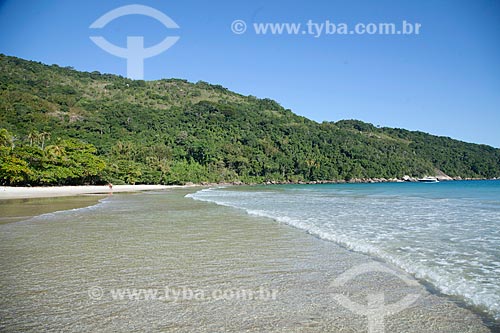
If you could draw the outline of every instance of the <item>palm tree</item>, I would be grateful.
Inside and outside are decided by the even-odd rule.
[[[30,142],[30,146],[33,146],[33,143],[38,141],[40,138],[40,133],[36,130],[31,130],[28,135],[28,138]]]
[[[44,149],[45,155],[49,160],[54,161],[58,160],[59,159],[64,156],[66,152],[65,151],[64,147],[59,145],[49,145]]]
[[[39,134],[39,136],[42,142],[41,148],[42,150],[44,149],[45,141],[45,140],[49,140],[51,136],[51,134],[47,132],[43,132]]]
[[[124,142],[118,141],[112,149],[115,154],[118,155],[128,158],[130,158],[134,153],[134,145],[130,142]]]

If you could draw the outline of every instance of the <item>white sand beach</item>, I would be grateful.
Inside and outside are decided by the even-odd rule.
[[[65,186],[43,187],[14,187],[0,186],[0,199],[13,199],[36,198],[50,197],[73,196],[83,194],[104,194],[124,192],[146,191],[157,190],[162,190],[174,188],[181,188],[187,186],[171,185],[113,185],[112,190],[106,184],[101,186]]]

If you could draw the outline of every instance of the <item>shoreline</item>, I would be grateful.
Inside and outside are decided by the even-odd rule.
[[[493,333],[500,333],[500,321],[496,319],[492,313],[488,312],[488,309],[478,305],[472,304],[465,298],[459,295],[447,294],[443,292],[435,285],[431,282],[422,278],[418,278],[412,273],[405,271],[405,273],[409,275],[422,286],[431,294],[453,303],[457,306],[471,312],[479,317],[484,325]],[[306,233],[310,236],[320,241],[334,244],[354,254],[361,254],[370,258],[376,261],[380,261],[390,266],[404,271],[405,270],[396,264],[382,257],[380,257],[372,253],[356,250],[344,244],[324,238],[287,222],[283,222],[276,218],[271,217],[253,216],[256,218],[262,218],[269,219],[277,223],[286,225],[291,228]],[[489,180],[494,181],[499,179],[464,179],[456,181],[480,181]],[[230,205],[221,204],[211,201],[205,201],[225,207],[240,209]],[[283,184],[269,184],[272,185],[286,185],[287,183]]]
[[[328,184],[362,184],[385,183],[420,183],[416,178],[397,179],[373,178],[350,179],[348,180],[329,180],[307,181],[266,181],[259,183],[246,183],[238,181],[231,182],[213,183],[204,182],[197,184],[189,182],[183,185],[113,185],[112,190],[106,185],[87,185],[65,186],[42,186],[30,187],[0,186],[0,200],[39,198],[74,196],[85,194],[108,194],[129,192],[148,191],[198,187],[227,186],[244,186],[267,185],[305,185]],[[473,178],[437,179],[441,182],[468,181],[498,181],[498,178]]]
[[[406,176],[402,178],[355,178],[348,180],[329,180],[307,181],[266,181],[260,184],[252,183],[248,184],[239,182],[230,183],[230,185],[282,185],[291,184],[295,185],[322,184],[360,184],[383,183],[420,183],[419,179],[414,177],[410,177],[406,178]],[[463,178],[459,177],[451,178],[444,178],[436,177],[439,182],[467,181],[493,181],[500,180],[499,178]]]
[[[13,223],[26,220],[46,214],[50,214],[52,213],[90,207],[99,203],[109,196],[104,194],[82,194],[84,195],[55,197],[40,197],[32,198],[10,199],[0,200],[0,225],[4,224]]]
[[[41,198],[75,196],[86,194],[100,194],[109,195],[115,193],[163,190],[181,188],[193,187],[197,185],[113,185],[112,190],[106,185],[99,185],[95,186],[85,185],[83,186],[65,186],[43,187],[20,187],[0,186],[0,200],[20,199]]]

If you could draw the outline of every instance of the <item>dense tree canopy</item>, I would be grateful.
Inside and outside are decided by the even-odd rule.
[[[201,82],[195,84],[182,80],[134,81],[120,76],[81,72],[55,65],[49,66],[0,54],[0,129],[0,182],[4,184],[74,184],[111,182],[120,183],[165,183],[240,181],[245,182],[319,180],[384,177],[421,176],[435,173],[438,168],[450,176],[491,178],[500,176],[500,150],[488,146],[466,143],[443,137],[399,129],[381,128],[355,120],[318,123],[296,115],[272,100],[236,94],[220,86]]]

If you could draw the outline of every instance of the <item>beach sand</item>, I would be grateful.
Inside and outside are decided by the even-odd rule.
[[[64,186],[42,187],[12,187],[0,186],[0,199],[13,199],[32,198],[51,197],[72,196],[84,194],[108,194],[125,192],[144,191],[159,190],[175,188],[181,188],[186,186],[164,185],[113,185],[112,190],[106,185],[104,186]]]
[[[97,194],[84,194],[86,195],[57,197],[52,197],[17,199],[0,200],[0,224],[26,220],[32,217],[53,212],[80,208],[90,206],[98,203],[99,200],[107,197],[107,195]]]
[[[181,189],[172,191],[117,195],[105,199],[104,207],[96,206],[87,212],[75,211],[0,226],[0,307],[0,328],[4,331],[38,332],[42,330],[84,332],[94,331],[223,332],[366,332],[369,325],[366,315],[352,313],[346,299],[363,311],[370,296],[376,313],[383,304],[397,304],[408,295],[417,295],[414,303],[385,311],[377,332],[489,332],[478,316],[448,299],[432,294],[403,272],[368,256],[351,251],[272,220],[246,215],[243,211],[192,200],[183,196],[192,190]],[[164,297],[165,287],[172,291],[169,298],[151,300],[113,299],[112,294],[116,288],[157,288]],[[244,290],[262,291],[260,298],[248,299],[233,297],[236,293]],[[388,270],[384,272],[368,272],[375,269]],[[205,295],[198,300],[195,295]]]
[[[42,187],[12,187],[0,186],[0,224],[23,220],[35,216],[52,212],[80,208],[96,204],[98,200],[115,193],[161,190],[177,188],[183,188],[188,186],[143,185],[113,185],[111,189],[107,186],[64,186]]]

